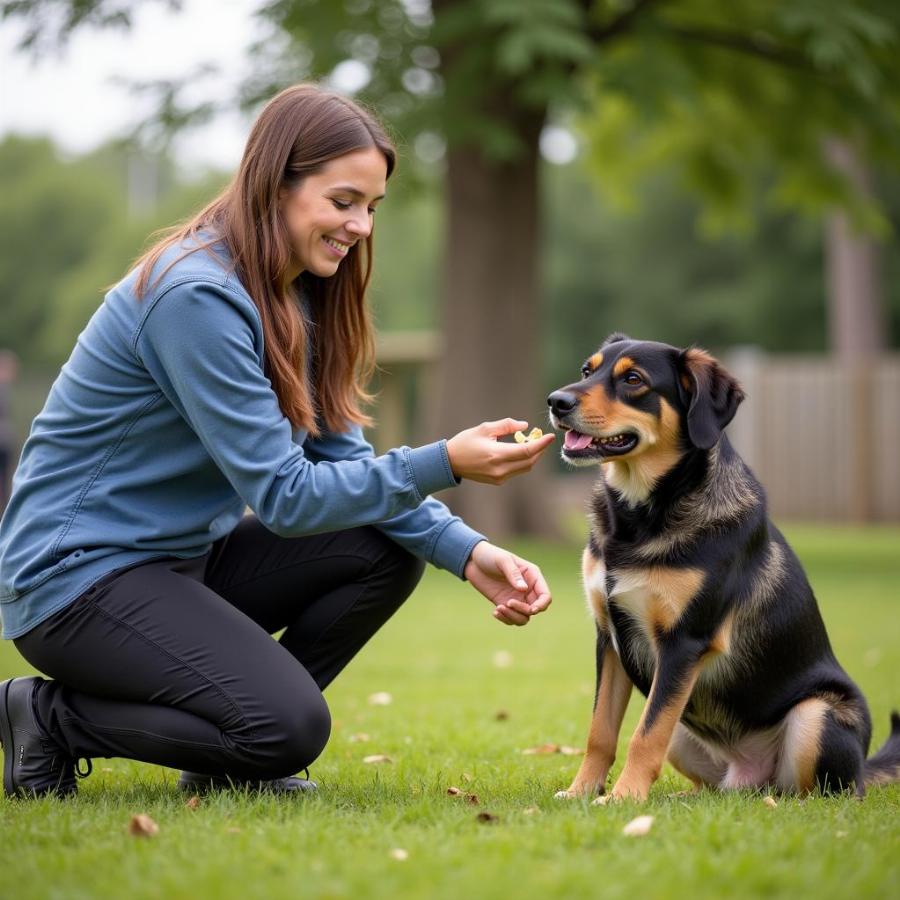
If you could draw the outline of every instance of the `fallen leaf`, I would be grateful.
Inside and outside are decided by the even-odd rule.
[[[456,787],[451,787],[447,789],[447,794],[450,796],[463,798],[467,802],[473,805],[479,805],[480,801],[477,795],[463,792],[463,791]]]
[[[398,861],[406,861],[409,856],[408,851],[402,848],[395,848],[390,851],[390,857]]]
[[[201,805],[201,801],[198,795],[194,795],[186,802],[185,806],[192,810],[196,810]]]
[[[367,764],[393,763],[393,759],[389,756],[384,754],[375,754],[373,755],[365,756],[362,761]]]
[[[369,705],[378,706],[386,706],[392,704],[393,698],[390,693],[382,691],[371,694],[368,699]]]
[[[525,755],[538,755],[553,754],[559,752],[560,749],[558,744],[553,743],[547,743],[534,747],[525,749],[520,752]]]
[[[585,752],[581,749],[563,745],[559,747],[560,754],[570,756],[580,756]]]
[[[493,663],[496,668],[507,668],[511,666],[513,662],[512,654],[504,650],[496,652],[493,656]]]
[[[508,711],[502,709],[495,712],[495,719],[498,721],[505,721],[509,719],[510,715]]]
[[[774,798],[770,796],[763,797],[763,803],[768,807],[773,809],[777,807],[777,802]]]
[[[623,829],[623,834],[627,836],[643,836],[649,833],[652,827],[654,821],[654,817],[649,815],[643,815],[635,818],[625,825]]]
[[[476,817],[476,820],[481,823],[495,823],[499,821],[499,817],[492,813],[485,811],[479,812]]]
[[[463,780],[467,782],[471,782],[473,780],[473,776],[469,773],[463,772],[461,776]]]
[[[371,739],[369,734],[360,732],[350,735],[348,739],[350,743],[363,742],[367,742]]]
[[[148,837],[155,836],[159,831],[159,826],[148,814],[136,814],[131,817],[128,829],[131,835],[137,837]]]

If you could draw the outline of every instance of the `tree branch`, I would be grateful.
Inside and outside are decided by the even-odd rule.
[[[652,7],[659,4],[665,0],[635,0],[632,6],[616,18],[601,26],[588,24],[587,35],[597,44],[602,44],[616,37],[629,30],[638,18]],[[587,14],[593,4],[588,0],[585,4]]]
[[[746,34],[716,28],[684,26],[660,23],[659,28],[666,33],[683,40],[707,45],[738,52],[792,68],[809,72],[817,71],[809,58],[797,50],[779,45],[765,37]]]

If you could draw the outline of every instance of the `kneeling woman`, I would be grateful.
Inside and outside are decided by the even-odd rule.
[[[521,626],[551,602],[539,568],[493,545],[429,496],[466,478],[493,483],[530,470],[553,436],[522,445],[496,441],[526,423],[510,420],[488,423],[420,448],[401,447],[378,457],[362,436],[364,384],[372,369],[373,334],[364,297],[371,269],[372,217],[395,163],[395,151],[378,122],[357,104],[310,84],[280,92],[262,111],[250,135],[236,178],[221,196],[143,256],[96,310],[58,376],[25,444],[0,529],[0,595],[4,633],[32,665],[52,679],[19,677],[0,684],[0,736],[4,751],[4,788],[8,794],[74,793],[77,760],[118,756],[181,769],[185,789],[236,783],[281,790],[310,789],[310,783],[292,776],[317,758],[330,736],[330,715],[321,692],[413,591],[426,561],[456,573],[492,601],[498,621]]]

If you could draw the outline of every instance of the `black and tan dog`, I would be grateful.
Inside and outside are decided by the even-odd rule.
[[[549,395],[552,426],[565,431],[563,458],[572,465],[603,465],[593,494],[590,537],[583,556],[583,582],[597,628],[597,687],[585,758],[565,796],[603,793],[633,684],[648,698],[622,772],[606,799],[645,799],[666,758],[695,784],[725,789],[770,787],[780,791],[839,790],[852,787],[861,795],[867,785],[900,779],[900,716],[893,714],[891,736],[877,755],[866,761],[872,729],[866,700],[834,656],[812,590],[794,553],[768,518],[764,491],[723,433],[744,396],[739,384],[707,352],[611,335],[583,367],[581,380]]]

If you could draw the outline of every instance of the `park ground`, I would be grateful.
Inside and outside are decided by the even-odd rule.
[[[870,791],[863,802],[847,797],[778,798],[773,808],[760,793],[684,795],[688,783],[667,766],[646,805],[604,808],[553,799],[578,767],[577,755],[522,752],[547,745],[583,749],[593,693],[592,628],[580,591],[578,540],[565,544],[515,543],[514,548],[541,565],[554,591],[554,606],[524,629],[505,628],[491,619],[487,602],[448,574],[431,569],[412,599],[326,692],[334,722],[330,744],[311,770],[321,789],[317,796],[290,800],[225,793],[190,807],[175,789],[177,772],[127,761],[97,759],[76,800],[0,801],[0,898],[383,898],[681,898],[758,897],[877,898],[900,897],[900,785]],[[837,656],[868,697],[874,724],[873,747],[886,739],[890,709],[900,706],[900,529],[794,526],[784,528],[811,576]],[[0,647],[0,679],[32,672],[6,641]],[[128,833],[132,816],[143,813],[158,823],[158,834],[141,838]],[[623,728],[616,774],[642,705],[634,695]],[[623,835],[623,826],[643,813],[655,817],[647,835]],[[390,695],[385,706],[371,702],[376,694]],[[369,756],[387,756],[391,761],[365,762]]]

